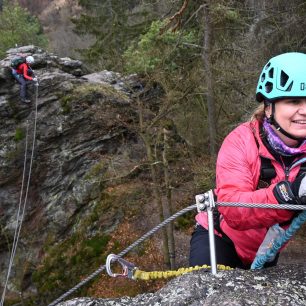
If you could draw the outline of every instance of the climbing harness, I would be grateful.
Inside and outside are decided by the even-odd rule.
[[[117,255],[111,254],[112,256],[109,257],[108,268],[111,273],[111,276],[118,277],[126,277],[131,274],[134,277],[148,277],[148,274],[142,274],[142,271],[136,273],[137,269],[133,272],[135,266],[127,261],[122,259],[122,257],[139,244],[154,234],[158,230],[178,217],[196,208],[197,208],[198,212],[202,212],[207,210],[208,216],[208,221],[210,222],[209,229],[210,240],[214,241],[213,209],[219,206],[240,207],[257,208],[297,210],[306,210],[306,205],[297,205],[283,204],[277,205],[273,204],[251,203],[221,202],[215,203],[212,190],[204,194],[196,195],[196,204],[187,207],[179,211],[167,219],[145,234],[124,250]],[[75,286],[66,292],[57,299],[47,306],[55,306],[84,285],[86,284],[100,273],[106,269],[106,265],[102,265],[94,272]],[[121,258],[119,261],[123,269],[123,273],[113,273],[110,267],[111,262],[119,259],[117,258]],[[211,268],[212,273],[216,272],[218,268],[223,269],[224,266],[216,265],[215,252],[215,250],[210,247],[211,257],[212,258],[211,263],[215,263],[215,266],[212,265],[205,268]],[[148,273],[154,273],[149,275],[150,278],[156,272],[145,272]],[[299,221],[304,222],[304,219]],[[178,271],[171,271],[174,273]]]
[[[181,268],[177,270],[159,271],[146,272],[139,269],[132,263],[129,262],[114,254],[110,254],[107,258],[106,263],[106,270],[109,276],[114,277],[124,277],[135,280],[139,279],[140,280],[148,280],[166,278],[175,277],[189,272],[206,269],[206,270],[210,270],[212,266],[205,265],[185,268]],[[111,262],[117,262],[121,265],[122,269],[122,273],[113,273],[111,267]],[[217,265],[218,270],[233,270],[233,268],[223,265]]]
[[[37,126],[38,100],[38,81],[35,85],[35,110],[33,131],[33,135],[29,168],[27,176],[27,181],[25,195],[24,192],[24,186],[26,178],[27,159],[28,143],[28,134],[29,136],[28,128],[29,124],[27,120],[27,125],[25,143],[25,150],[23,171],[22,178],[21,188],[18,207],[16,218],[16,225],[12,247],[9,262],[8,269],[0,303],[0,306],[4,305],[6,291],[11,271],[17,248],[21,230],[26,208],[27,201],[32,169],[33,161],[34,157],[35,143]],[[24,199],[22,198],[24,193]]]

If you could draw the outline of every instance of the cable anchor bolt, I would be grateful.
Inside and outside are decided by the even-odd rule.
[[[133,275],[135,270],[137,269],[135,265],[123,259],[117,255],[113,254],[109,254],[106,261],[106,270],[109,276],[114,277],[124,277],[132,279],[134,279]],[[112,262],[116,262],[116,261],[121,265],[122,269],[122,273],[113,273],[111,269],[111,266]]]
[[[206,210],[209,205],[209,194],[207,191],[206,193],[197,195],[195,197],[196,201],[197,211],[200,212],[206,211]]]

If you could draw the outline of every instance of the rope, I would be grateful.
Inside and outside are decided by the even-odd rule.
[[[24,164],[23,168],[22,181],[20,194],[18,208],[16,216],[16,225],[12,247],[12,250],[10,256],[7,274],[6,279],[4,286],[0,304],[2,306],[4,302],[6,290],[11,270],[13,264],[13,260],[15,255],[15,251],[17,247],[18,240],[17,238],[19,226],[20,213],[21,209],[21,205],[23,196],[23,192],[25,179],[26,166],[27,160],[28,140],[28,123],[27,121],[26,134],[25,145]]]
[[[264,264],[273,260],[275,257],[277,253],[283,245],[289,241],[306,220],[306,211],[304,211],[296,217],[294,219],[288,229],[274,240],[271,247],[267,250],[266,254],[256,256],[251,266],[251,269],[259,269],[263,268]]]
[[[190,272],[204,269],[206,270],[210,270],[212,266],[205,265],[201,266],[198,266],[185,268],[181,268],[177,270],[160,271],[156,271],[148,272],[137,269],[136,268],[133,274],[133,279],[148,280],[149,280],[174,277],[185,274]],[[220,270],[234,270],[231,267],[223,265],[217,265],[217,269]]]
[[[27,155],[28,143],[28,123],[27,125],[26,140],[24,162],[22,181],[21,189],[16,221],[16,226],[14,234],[14,238],[9,263],[8,270],[4,287],[3,292],[1,298],[0,306],[4,305],[6,291],[14,259],[16,252],[21,230],[26,208],[28,194],[30,183],[32,167],[34,155],[35,143],[37,126],[38,100],[38,86],[36,86],[35,97],[35,110],[34,121],[33,136],[30,161],[29,168],[28,176],[24,201],[22,207],[22,212],[21,209],[21,205],[23,194],[24,185],[26,168]],[[21,210],[21,215],[20,213]]]

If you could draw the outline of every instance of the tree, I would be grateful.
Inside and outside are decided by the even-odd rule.
[[[125,68],[128,73],[138,72],[146,78],[147,86],[137,96],[137,112],[139,116],[138,120],[139,124],[137,131],[143,141],[146,151],[147,159],[150,165],[153,194],[159,209],[159,214],[161,222],[172,214],[171,164],[172,161],[169,153],[175,146],[170,146],[170,132],[174,125],[171,117],[175,113],[178,106],[185,101],[184,97],[193,89],[187,79],[185,73],[186,71],[182,65],[189,49],[188,45],[193,43],[196,39],[193,32],[178,31],[174,32],[166,30],[168,19],[163,22],[159,21],[152,22],[150,29],[140,37],[139,41],[132,44],[124,54]],[[167,229],[163,229],[163,250],[165,263],[172,268],[175,268],[175,247],[173,231],[173,225],[168,225]],[[154,86],[160,89],[160,95],[156,97],[154,105],[147,101],[147,97],[150,91]],[[185,80],[185,85],[177,80],[181,78]],[[162,197],[165,193],[166,197]]]
[[[127,46],[143,32],[150,24],[155,13],[151,11],[151,6],[145,5],[141,6],[141,1],[129,0],[125,1],[115,0],[109,0],[105,1],[95,0],[89,1],[83,0],[79,0],[79,4],[85,8],[85,12],[78,18],[72,20],[76,26],[75,31],[79,34],[92,34],[96,39],[95,43],[85,50],[78,50],[82,55],[84,60],[96,68],[107,69],[117,71],[121,71],[123,66],[121,57]],[[137,7],[136,11],[132,10]]]
[[[7,1],[4,1],[3,5],[3,9],[0,13],[0,56],[3,57],[7,49],[28,44],[32,44],[43,47],[47,47],[47,39],[44,35],[41,27],[37,18],[33,16],[31,16],[27,10],[22,8],[17,4],[11,4]]]
[[[306,2],[301,0],[296,0],[288,2],[283,0],[266,1],[261,0],[255,5],[250,3],[249,5],[254,11],[254,22],[250,28],[252,35],[251,43],[257,42],[261,53],[264,53],[264,57],[267,58],[279,53],[291,51],[298,51],[305,52],[306,48],[305,49],[306,33],[305,26]]]
[[[213,86],[214,85],[213,78],[214,76],[212,72],[212,59],[211,61],[212,53],[211,55],[212,43],[211,39],[212,33],[212,23],[210,10],[211,6],[210,1],[207,1],[207,3],[203,5],[203,15],[204,33],[203,42],[202,57],[205,71],[203,75],[206,85],[206,97],[208,113],[207,118],[208,116],[208,124],[210,144],[210,154],[213,158],[216,154],[216,108],[214,99]]]

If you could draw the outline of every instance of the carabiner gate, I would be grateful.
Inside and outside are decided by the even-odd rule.
[[[136,269],[135,265],[123,259],[117,255],[113,254],[109,254],[106,261],[106,270],[109,276],[114,277],[126,277],[132,279],[134,279],[133,276],[135,268]],[[121,264],[122,268],[122,273],[113,273],[111,269],[111,263],[115,261],[117,261]]]

